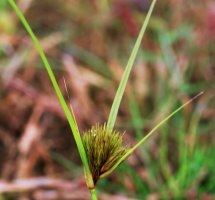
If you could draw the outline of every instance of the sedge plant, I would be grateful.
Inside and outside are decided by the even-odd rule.
[[[97,196],[95,186],[98,180],[108,175],[121,163],[137,149],[141,145],[162,125],[174,115],[196,98],[204,92],[201,92],[193,98],[174,111],[160,122],[143,138],[135,145],[132,147],[124,146],[122,140],[122,134],[115,130],[114,126],[122,97],[124,93],[129,76],[137,54],[141,44],[141,42],[150,18],[156,2],[156,0],[152,0],[152,2],[143,24],[138,36],[124,72],[117,91],[113,102],[107,123],[103,124],[104,125],[97,124],[88,131],[84,132],[81,137],[72,107],[69,108],[63,96],[50,65],[38,40],[24,16],[14,1],[15,0],[7,0],[17,14],[34,43],[43,62],[60,103],[66,116],[75,140],[79,154],[83,164],[87,186],[91,194],[92,200],[96,200]]]

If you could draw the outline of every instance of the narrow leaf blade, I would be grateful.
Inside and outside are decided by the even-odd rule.
[[[154,1],[152,2],[149,10],[143,24],[133,49],[131,54],[124,72],[120,83],[116,94],[112,105],[108,120],[107,125],[108,127],[112,129],[114,126],[119,108],[122,97],[124,93],[127,82],[133,65],[137,54],[144,34],[153,10],[156,2],[156,0],[152,0]]]
[[[114,169],[122,162],[128,157],[141,145],[153,134],[157,130],[172,117],[186,106],[196,99],[200,96],[204,94],[203,90],[202,92],[199,93],[191,99],[182,105],[166,117],[157,124],[150,132],[135,145],[127,151],[127,153],[123,156],[121,158],[112,168],[101,176],[101,178],[106,176],[113,172]]]

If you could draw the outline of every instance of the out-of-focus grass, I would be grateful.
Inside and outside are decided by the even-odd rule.
[[[66,50],[67,48],[67,52],[72,54],[74,57],[80,59],[81,61],[89,66],[89,68],[91,68],[97,72],[102,74],[104,77],[111,78],[112,76],[110,70],[104,60],[103,60],[94,54],[93,54],[78,46],[74,45],[71,46],[67,45]]]

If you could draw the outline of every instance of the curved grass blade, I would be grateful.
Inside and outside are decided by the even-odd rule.
[[[121,157],[121,158],[108,172],[103,174],[101,177],[101,178],[106,176],[110,174],[115,168],[129,156],[141,145],[157,130],[166,122],[173,116],[177,113],[182,109],[193,101],[204,93],[203,91],[201,92],[185,103],[170,114],[157,124],[149,133],[134,146],[127,151],[125,155]]]
[[[108,120],[107,125],[107,127],[112,128],[113,128],[116,120],[116,118],[121,100],[124,93],[127,82],[133,65],[137,54],[144,34],[153,10],[156,2],[156,0],[153,0],[151,4],[150,8],[145,19],[141,29],[131,54],[124,72],[120,83],[116,94],[112,105]]]
[[[84,168],[87,180],[88,187],[93,187],[93,181],[88,162],[86,154],[78,128],[74,118],[73,117],[70,111],[62,94],[60,89],[53,72],[49,63],[38,40],[32,30],[30,26],[26,20],[24,16],[13,0],[8,0],[11,6],[17,14],[33,41],[44,64],[48,74],[53,86],[61,105],[69,123],[71,129],[77,146]]]

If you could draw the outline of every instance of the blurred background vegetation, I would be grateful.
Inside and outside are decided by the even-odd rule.
[[[215,123],[215,59],[215,2],[211,0],[197,0],[193,1],[179,0],[158,0],[144,38],[117,117],[116,129],[125,132],[124,136],[125,144],[133,145],[141,138],[161,119],[191,97],[201,91],[205,92],[203,96],[191,104],[166,123],[163,127],[112,174],[107,178],[98,183],[98,192],[101,199],[146,199],[150,200],[165,199],[215,199],[215,141],[214,137]],[[0,196],[0,200],[21,199],[49,200],[60,199],[90,199],[84,180],[82,167],[70,129],[39,56],[31,40],[17,17],[9,6],[6,0],[0,0]],[[137,35],[150,4],[150,0],[64,0],[46,0],[40,1],[18,0],[17,3],[23,12],[35,33],[38,37],[55,73],[63,93],[67,96],[64,85],[64,77],[69,91],[68,99],[73,105],[75,114],[81,131],[85,131],[96,123],[104,123],[107,119],[118,84]]]

